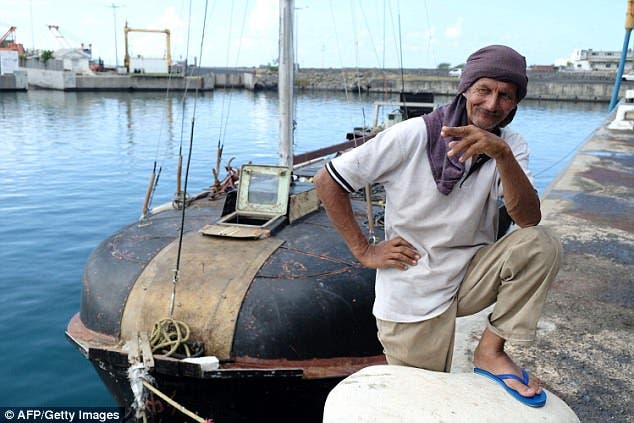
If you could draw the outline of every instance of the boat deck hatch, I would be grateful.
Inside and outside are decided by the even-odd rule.
[[[200,230],[205,235],[239,238],[262,238],[270,236],[271,231],[285,220],[287,211],[291,177],[291,173],[288,168],[280,166],[273,166],[246,164],[241,168],[239,185],[235,211],[223,217],[215,224],[207,225]]]

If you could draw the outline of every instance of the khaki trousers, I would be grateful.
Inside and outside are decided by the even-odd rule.
[[[420,322],[408,323],[391,322],[377,319],[378,336],[383,346],[388,363],[449,372],[453,353],[456,318],[477,313],[496,302],[493,312],[488,316],[488,328],[496,334],[510,342],[529,343],[535,339],[536,328],[545,300],[549,286],[559,270],[561,254],[561,246],[558,240],[547,228],[536,226],[515,230],[493,244],[481,248],[470,262],[466,275],[453,302],[445,312],[434,318]]]

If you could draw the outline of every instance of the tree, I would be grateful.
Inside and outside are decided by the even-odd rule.
[[[54,55],[53,51],[49,50],[44,50],[40,55],[40,60],[42,60],[45,65],[48,61],[48,60],[52,59]]]
[[[445,70],[450,68],[451,67],[450,63],[443,62],[443,63],[438,64],[437,69]]]

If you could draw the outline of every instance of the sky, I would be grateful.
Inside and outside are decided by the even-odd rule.
[[[576,49],[620,51],[623,44],[627,0],[533,0],[529,1],[469,0],[295,0],[296,60],[301,67],[341,68],[346,67],[397,68],[401,66],[408,68],[435,68],[442,62],[455,67],[465,62],[470,53],[488,44],[507,44],[526,56],[528,65],[550,65],[569,56]],[[124,64],[124,23],[135,29],[170,29],[172,60],[188,59],[204,66],[255,66],[275,64],[278,56],[279,0],[1,0],[0,5],[0,34],[16,25],[16,40],[28,48],[53,50],[91,44],[93,57],[103,59],[107,65]],[[155,58],[165,56],[166,45],[164,33],[129,33],[129,54]],[[56,25],[60,31],[56,34],[49,30],[48,25]]]

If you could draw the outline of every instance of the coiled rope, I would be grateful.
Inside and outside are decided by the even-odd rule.
[[[186,323],[169,318],[164,318],[154,324],[149,342],[151,347],[152,353],[156,353],[168,356],[175,354],[180,354],[186,357],[190,357],[199,354],[199,347],[195,344],[191,346],[187,343],[190,336],[190,328]]]

